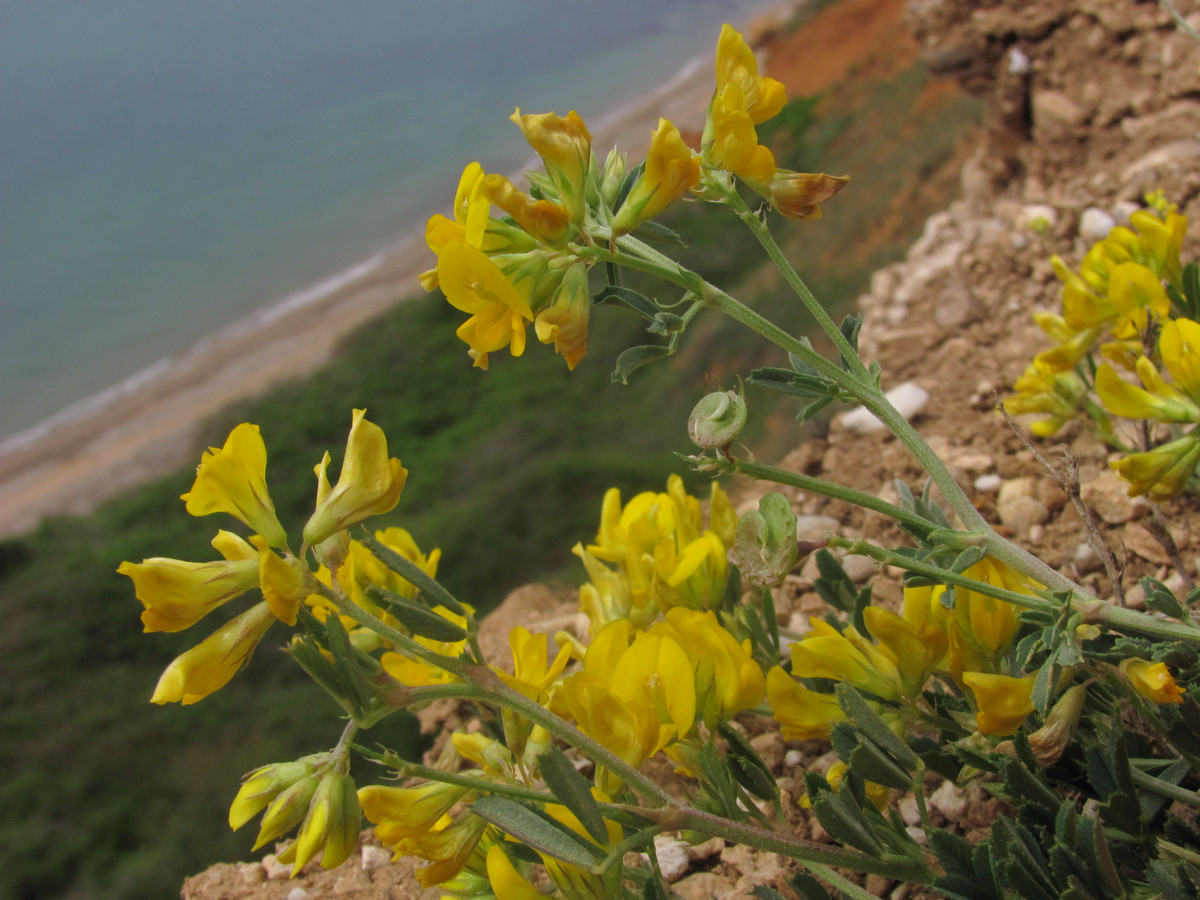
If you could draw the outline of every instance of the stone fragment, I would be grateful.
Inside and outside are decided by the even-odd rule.
[[[1079,232],[1080,236],[1090,244],[1105,239],[1116,224],[1114,217],[1106,211],[1094,206],[1086,208],[1080,217]]]
[[[783,760],[785,743],[780,733],[774,730],[765,732],[750,739],[750,744],[770,771],[777,772],[781,769]]]
[[[266,873],[261,865],[257,863],[240,863],[237,867],[238,874],[241,880],[247,884],[257,884],[265,881],[267,877]]]
[[[1032,527],[1046,522],[1050,515],[1048,507],[1036,496],[1037,488],[1035,480],[1031,478],[1012,479],[1001,486],[997,500],[997,512],[1002,523],[1011,528],[1020,538],[1028,537]]]
[[[1108,524],[1117,525],[1130,521],[1135,516],[1137,511],[1135,502],[1128,494],[1129,485],[1110,470],[1104,470],[1095,477],[1083,481],[1081,485],[1081,498],[1087,507]]]
[[[690,875],[672,886],[676,895],[684,900],[714,900],[730,896],[733,885],[730,880],[710,872],[701,872]]]
[[[913,382],[906,382],[887,392],[886,397],[906,420],[910,420],[927,404],[929,397],[928,392]],[[883,430],[885,426],[871,413],[860,406],[840,415],[839,419],[843,426],[851,432],[863,434]]]
[[[1142,558],[1161,565],[1170,565],[1170,558],[1166,550],[1163,546],[1146,527],[1136,522],[1132,522],[1127,525],[1122,534],[1122,539],[1126,547],[1133,553]]]
[[[1086,112],[1079,104],[1065,93],[1051,90],[1039,90],[1034,93],[1031,101],[1033,122],[1036,130],[1046,133],[1046,137],[1051,139],[1055,136],[1064,136],[1082,124],[1086,118]]]
[[[291,866],[279,862],[274,854],[267,854],[263,859],[261,865],[268,879],[273,880],[281,880],[291,878]]]
[[[310,897],[310,893],[302,887],[295,887],[286,895],[286,900],[306,900]]]
[[[1073,555],[1072,564],[1076,573],[1081,576],[1103,569],[1103,561],[1087,541],[1078,545]]]
[[[1052,228],[1057,222],[1058,213],[1054,207],[1047,204],[1028,204],[1021,207],[1018,217],[1018,225],[1037,230],[1045,228]]]
[[[863,555],[852,554],[844,557],[840,560],[843,568],[852,581],[857,584],[865,583],[877,570],[877,564],[875,560]]]
[[[988,473],[977,477],[974,482],[974,486],[975,490],[981,493],[991,493],[999,491],[1003,484],[1003,479],[998,473]]]
[[[720,853],[726,846],[724,839],[719,837],[714,837],[699,844],[687,846],[686,850],[689,860],[693,862],[698,862],[706,860]]]
[[[831,534],[837,534],[840,523],[837,519],[830,516],[808,514],[798,516],[796,529],[797,540],[815,542],[824,540]]]
[[[677,837],[670,835],[661,834],[654,837],[655,851],[663,876],[668,883],[675,883],[687,873],[689,866],[689,861],[686,843]]]
[[[368,844],[361,847],[362,867],[365,871],[390,863],[392,858],[392,852],[382,847]]]
[[[945,781],[939,787],[928,799],[929,806],[942,814],[949,822],[955,822],[961,819],[969,805],[969,800],[958,788],[955,784],[949,781]]]

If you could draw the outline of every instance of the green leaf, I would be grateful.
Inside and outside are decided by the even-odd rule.
[[[608,843],[609,835],[600,808],[592,794],[590,785],[558,746],[551,745],[550,750],[538,757],[540,773],[547,786],[557,799],[575,815],[591,837],[602,845]]]
[[[760,885],[753,888],[750,893],[759,900],[786,900],[785,897],[772,887],[765,885]]]
[[[1176,618],[1187,620],[1188,614],[1186,607],[1182,604],[1171,590],[1162,582],[1149,576],[1145,576],[1139,581],[1145,592],[1146,602],[1148,606],[1155,610]]]
[[[798,373],[780,368],[763,368],[752,371],[749,378],[750,383],[765,387],[779,392],[808,399],[820,398],[835,399],[838,393],[837,385],[825,378],[816,374]]]
[[[467,615],[467,610],[446,588],[414,563],[378,541],[364,528],[358,539],[378,559],[388,568],[405,579],[430,601],[431,606],[441,605],[457,615]]]
[[[586,841],[570,829],[541,812],[511,799],[497,796],[484,796],[474,801],[470,806],[471,811],[529,846],[558,860],[590,870],[604,855],[602,850]]]
[[[764,800],[773,801],[779,796],[779,787],[774,777],[761,758],[746,739],[727,723],[720,723],[718,730],[728,743],[729,747],[726,759],[738,783],[754,796]]]
[[[800,869],[791,877],[790,882],[799,900],[833,900],[830,894],[818,880],[806,871]]]
[[[858,314],[852,314],[843,319],[839,327],[839,329],[853,350],[856,356],[858,355],[858,339],[862,324],[862,316]],[[843,357],[841,361],[843,368],[849,370],[851,362]]]
[[[455,642],[465,640],[468,636],[467,630],[424,605],[412,601],[400,595],[371,585],[366,592],[371,599],[388,610],[407,629],[416,635],[438,641]]]
[[[677,314],[666,312],[659,312],[655,316],[651,324],[647,329],[649,333],[666,337],[682,331],[684,327],[684,319]]]
[[[838,842],[877,856],[883,852],[883,845],[875,835],[862,810],[845,799],[847,792],[835,794],[831,791],[826,791],[816,795],[810,794],[813,810],[821,826]]]
[[[643,345],[626,349],[619,355],[611,378],[613,382],[628,384],[629,376],[637,369],[671,355],[675,351],[668,345]]]
[[[920,767],[920,760],[907,744],[895,734],[855,688],[844,680],[836,686],[836,692],[839,703],[847,715],[848,720],[860,734],[866,737],[882,751],[893,759],[902,769],[914,772]]]
[[[657,305],[641,293],[631,289],[614,285],[607,285],[592,297],[593,304],[598,305],[602,304],[621,305],[641,315],[647,319],[653,321],[660,311]]]

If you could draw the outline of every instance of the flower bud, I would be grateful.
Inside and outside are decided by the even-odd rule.
[[[745,425],[747,417],[747,405],[744,397],[735,391],[712,392],[702,398],[693,409],[688,422],[689,436],[696,445],[705,449],[723,447],[731,443]]]
[[[780,584],[797,561],[799,549],[796,537],[797,517],[788,500],[779,493],[771,492],[761,497],[758,510],[747,511],[739,520],[732,553],[733,559],[744,579],[755,586],[764,587]]]
[[[312,775],[324,760],[326,754],[319,754],[294,761],[268,765],[251,772],[243,783],[230,807],[229,823],[232,830],[238,830],[284,791]]]
[[[601,178],[600,189],[601,198],[606,205],[612,206],[625,179],[627,166],[625,155],[619,152],[614,148],[609,153],[604,164]]]
[[[362,816],[354,784],[349,775],[332,769],[326,773],[317,786],[296,840],[287,852],[294,857],[292,872],[293,877],[319,852],[321,866],[326,869],[335,868],[346,860],[356,847]]]
[[[1080,684],[1066,690],[1050,711],[1042,727],[1029,735],[1029,743],[1040,766],[1047,767],[1057,762],[1072,739],[1083,709],[1086,697],[1086,685]]]
[[[286,834],[303,821],[307,813],[319,781],[315,774],[311,774],[297,781],[277,795],[266,808],[253,851]]]

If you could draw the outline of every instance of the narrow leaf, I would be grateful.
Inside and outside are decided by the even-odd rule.
[[[453,642],[465,640],[468,636],[468,631],[456,623],[448,619],[426,606],[412,601],[395,593],[372,586],[367,589],[368,596],[377,603],[387,608],[403,626],[416,635],[438,641]]]
[[[484,796],[474,801],[469,807],[475,814],[533,848],[559,860],[589,870],[604,855],[600,849],[588,843],[568,828],[529,807],[508,798],[493,796]]]
[[[378,559],[386,566],[409,582],[434,605],[441,605],[458,615],[466,615],[466,608],[442,585],[414,563],[378,541],[364,529],[358,539]]]
[[[672,347],[665,345],[643,345],[627,349],[620,354],[611,377],[611,381],[623,384],[628,384],[629,376],[638,369],[672,354]]]
[[[600,809],[591,792],[589,783],[578,771],[558,746],[551,745],[550,750],[538,757],[541,776],[555,797],[575,815],[591,837],[601,844],[607,844],[609,837]]]

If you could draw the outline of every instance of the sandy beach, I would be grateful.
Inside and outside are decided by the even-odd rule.
[[[253,315],[197,342],[190,349],[157,367],[154,376],[126,385],[86,410],[22,443],[0,449],[0,538],[30,530],[46,515],[80,514],[125,489],[187,464],[203,442],[219,442],[223,435],[199,435],[200,424],[231,402],[260,395],[279,383],[314,372],[327,362],[344,336],[397,303],[421,292],[416,276],[433,261],[423,239],[423,218],[394,252],[363,273],[306,302],[280,306]],[[590,123],[599,155],[614,145],[633,156],[644,151],[660,116],[673,120],[684,132],[701,129],[714,77],[705,54],[639,103],[623,107],[598,122]],[[789,2],[748,28],[748,34],[763,34],[794,7]]]

